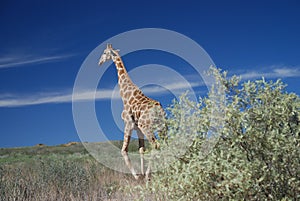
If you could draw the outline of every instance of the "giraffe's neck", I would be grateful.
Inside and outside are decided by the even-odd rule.
[[[139,88],[134,84],[130,78],[124,65],[121,58],[119,57],[117,57],[114,62],[117,70],[118,78],[118,83],[120,88],[122,100],[124,98],[123,96],[124,92],[131,90],[130,91],[137,89]]]
[[[118,57],[114,62],[117,70],[118,78],[118,83],[120,87],[120,88],[124,86],[123,85],[133,84],[131,80],[123,63],[120,57]]]

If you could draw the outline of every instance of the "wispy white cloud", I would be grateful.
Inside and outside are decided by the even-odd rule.
[[[98,89],[97,91],[85,90],[81,90],[78,92],[73,94],[73,90],[64,90],[66,91],[54,92],[34,93],[23,95],[6,93],[0,95],[0,107],[18,107],[34,105],[49,104],[70,103],[73,101],[77,102],[84,101],[98,100],[111,99],[119,99],[120,97],[119,92],[112,89]],[[157,86],[149,86],[142,88],[143,92],[147,95],[161,95],[167,93],[167,90],[170,90],[171,92],[186,91],[190,86],[186,83],[177,82],[179,83],[167,83],[161,87]],[[190,83],[191,87],[199,86],[199,83]]]
[[[20,66],[31,64],[31,65],[36,64],[52,62],[54,62],[69,58],[70,57],[75,56],[71,54],[66,54],[64,55],[45,56],[33,55],[18,55],[20,56],[14,55],[7,55],[3,57],[0,57],[0,69],[3,68],[19,67]]]
[[[69,102],[76,101],[86,101],[103,99],[107,99],[111,97],[112,97],[112,91],[110,90],[86,91],[82,91],[73,95],[72,90],[65,90],[67,91],[59,92],[38,93],[22,95],[14,94],[4,94],[0,96],[0,107],[17,107],[33,105],[48,104],[71,103]]]
[[[296,77],[300,77],[300,67],[273,67],[269,68],[264,68],[266,69],[270,69],[267,71],[248,71],[244,73],[241,73],[240,75],[243,80],[249,79],[262,78],[260,77],[271,78],[281,78]]]
[[[168,90],[174,93],[175,92],[182,93],[186,91],[187,90],[191,90],[191,87],[196,87],[203,86],[203,83],[197,82],[175,82],[171,83],[166,83],[160,86],[148,86],[143,88],[143,92],[146,94],[161,94],[166,93],[166,90]]]

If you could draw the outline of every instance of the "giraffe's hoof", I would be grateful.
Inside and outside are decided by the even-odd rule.
[[[143,181],[141,182],[147,181],[145,182],[150,181],[150,177],[148,174],[148,176],[144,174],[136,174],[138,175],[134,175],[134,177],[136,180],[137,181]]]
[[[134,177],[137,181],[143,180],[144,177],[146,177],[142,174],[135,174]]]
[[[138,175],[134,175],[134,177],[137,181],[140,180],[140,176]]]
[[[149,176],[145,176],[145,180],[146,182],[150,182],[151,181],[151,177]]]

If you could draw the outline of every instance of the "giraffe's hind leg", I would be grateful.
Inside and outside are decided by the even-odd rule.
[[[152,149],[158,149],[159,147],[159,143],[158,143],[154,134],[151,129],[150,125],[144,124],[139,124],[139,128],[142,133],[146,136],[152,147]],[[153,159],[152,154],[151,154],[148,165],[147,169],[145,173],[145,178],[146,180],[150,180],[151,169],[152,157]]]
[[[139,140],[139,150],[141,161],[141,174],[143,175],[145,174],[144,169],[144,153],[145,149],[144,140],[144,135],[141,131],[141,130],[137,128],[137,133]]]

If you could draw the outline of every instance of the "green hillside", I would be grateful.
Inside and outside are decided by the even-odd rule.
[[[68,143],[54,146],[48,146],[44,144],[40,144],[33,146],[26,147],[6,148],[0,148],[0,164],[8,164],[16,162],[24,162],[28,160],[40,159],[41,158],[49,157],[52,155],[66,156],[75,155],[84,155],[88,158],[90,157],[87,151],[81,142],[72,142]],[[129,147],[129,152],[138,152],[138,140],[131,140]],[[121,149],[123,141],[108,141],[110,142],[90,143],[91,144],[97,144],[99,145],[109,143]]]
[[[136,183],[130,175],[122,174],[109,169],[99,163],[87,152],[82,143],[68,143],[55,146],[38,145],[30,147],[6,148],[0,148],[0,200],[109,200],[113,199],[122,200],[126,200],[126,195],[124,192],[124,181],[128,185]],[[138,144],[137,140],[133,140],[130,144],[130,151],[137,150]],[[106,143],[111,143],[118,147],[122,147],[122,141],[105,142]]]

